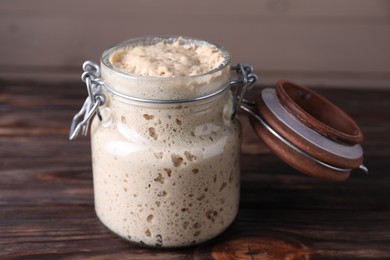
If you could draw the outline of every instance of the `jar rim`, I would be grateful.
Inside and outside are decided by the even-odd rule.
[[[110,70],[123,76],[130,79],[138,79],[156,81],[171,81],[176,79],[179,80],[186,80],[184,79],[192,80],[206,76],[211,75],[222,70],[231,64],[231,57],[230,53],[225,50],[223,46],[213,43],[209,41],[199,39],[191,37],[176,35],[165,35],[160,36],[156,35],[157,36],[146,36],[128,39],[104,51],[101,57],[101,63]],[[210,45],[218,49],[222,54],[224,59],[223,63],[209,71],[202,73],[194,75],[182,76],[168,77],[148,76],[144,76],[133,74],[117,68],[112,64],[110,60],[111,56],[115,51],[126,48],[128,46],[136,46],[141,44],[146,45],[151,45],[165,40],[171,42],[178,39],[182,39],[188,42],[192,42],[199,46],[206,44]]]

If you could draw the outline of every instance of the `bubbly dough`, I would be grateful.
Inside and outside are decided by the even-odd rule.
[[[203,74],[217,68],[223,64],[225,57],[217,47],[207,43],[199,44],[192,41],[185,40],[182,38],[178,38],[173,41],[166,39],[160,41],[153,45],[147,45],[129,46],[124,49],[120,49],[114,52],[111,57],[111,62],[114,67],[127,73],[143,76],[160,77],[176,77],[193,76]]]
[[[107,101],[101,109],[102,121],[95,117],[91,126],[91,133],[95,203],[96,212],[100,220],[115,233],[128,240],[144,245],[160,247],[179,247],[200,243],[218,235],[232,223],[238,211],[240,179],[240,125],[228,112],[226,116],[224,111],[233,111],[233,97],[231,92],[225,91],[220,94],[201,101],[177,104],[157,104],[126,101],[117,96],[107,93]],[[113,71],[111,66],[102,66],[102,77],[104,81],[119,92],[138,97],[161,99],[169,99],[192,98],[212,93],[225,87],[230,82],[230,70],[229,66],[230,56],[213,45],[205,42],[171,38],[155,41],[156,44],[130,44],[115,50],[109,54],[111,64],[118,69]],[[200,77],[181,77],[211,72]],[[127,76],[122,70],[142,77]]]

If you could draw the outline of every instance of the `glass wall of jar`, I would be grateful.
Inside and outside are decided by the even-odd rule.
[[[98,217],[111,231],[130,241],[150,246],[177,247],[200,243],[218,235],[230,225],[236,216],[239,204],[240,170],[240,126],[234,115],[234,98],[229,88],[231,78],[230,55],[221,48],[217,47],[224,56],[224,63],[217,68],[200,75],[162,78],[131,75],[115,68],[112,64],[110,58],[114,51],[130,45],[151,44],[162,39],[155,37],[128,41],[105,52],[101,61],[101,77],[106,86],[102,90],[106,98],[103,106],[99,108],[100,117],[94,117],[91,127],[91,135],[95,207]],[[197,40],[185,39],[200,45],[209,43]]]

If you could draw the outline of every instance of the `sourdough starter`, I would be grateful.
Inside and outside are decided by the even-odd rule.
[[[91,129],[95,207],[98,217],[110,230],[127,240],[149,246],[176,247],[185,246],[202,242],[218,235],[232,223],[238,211],[240,167],[240,127],[238,122],[231,117],[233,103],[231,92],[227,88],[219,94],[204,100],[171,104],[167,103],[158,104],[132,101],[105,90],[107,101],[101,109],[102,121],[95,117]],[[125,95],[141,98],[158,99],[180,99],[201,97],[225,88],[229,83],[230,76],[229,57],[226,52],[207,42],[185,39],[180,38],[160,38],[142,41],[131,41],[107,51],[102,58],[102,78],[112,89]]]

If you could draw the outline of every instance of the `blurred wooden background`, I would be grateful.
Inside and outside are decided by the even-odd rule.
[[[87,59],[98,61],[102,52],[106,49],[126,39],[147,35],[185,35],[204,39],[223,45],[232,55],[235,62],[251,63],[261,75],[263,84],[274,84],[277,79],[290,79],[298,83],[319,86],[328,86],[380,88],[390,88],[390,0],[253,0],[231,1],[222,0],[204,1],[191,1],[169,0],[162,1],[142,0],[131,1],[121,0],[104,1],[100,0],[34,0],[0,0],[0,79],[79,80],[82,62]]]

